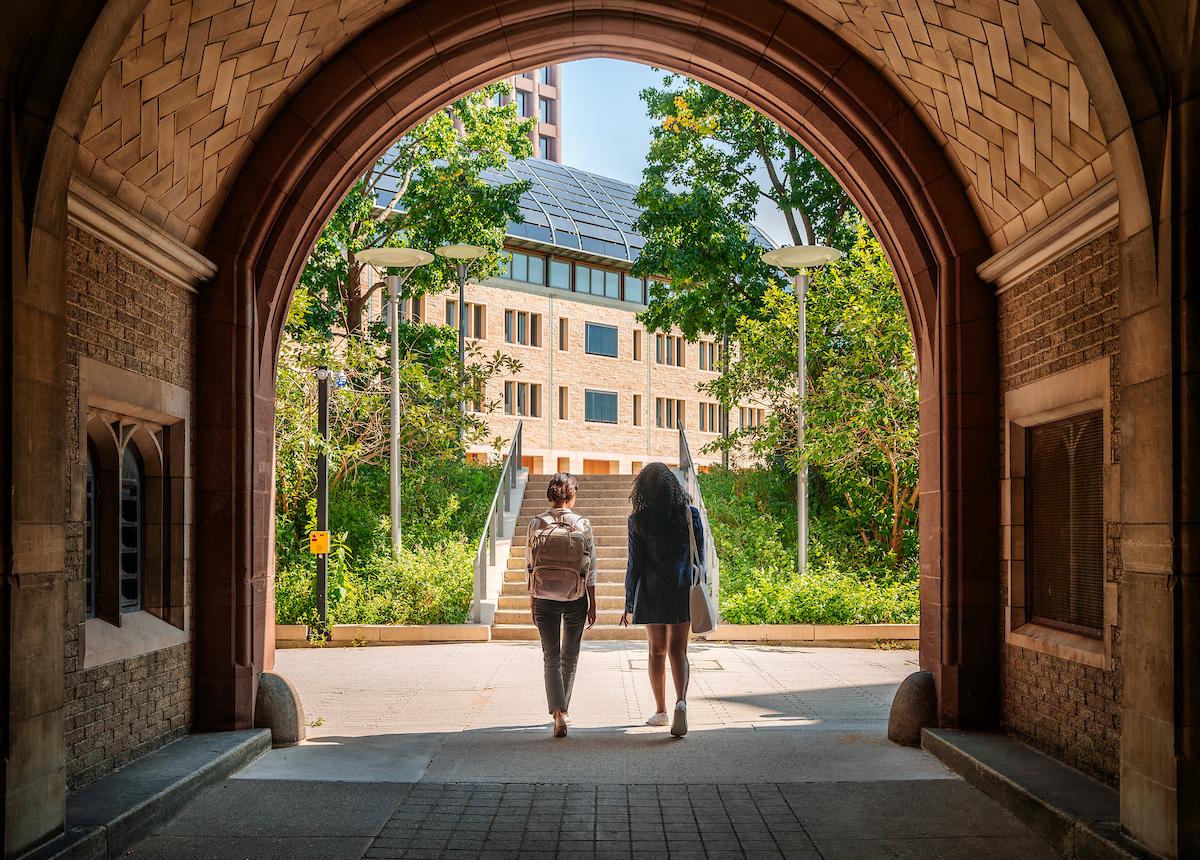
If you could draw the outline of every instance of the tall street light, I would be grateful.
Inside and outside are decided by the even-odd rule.
[[[806,360],[806,297],[809,284],[808,271],[838,260],[843,255],[837,249],[815,245],[786,246],[766,252],[762,256],[763,262],[780,268],[796,270],[793,280],[794,292],[797,298],[798,328],[798,384],[799,392],[797,422],[797,449],[800,460],[797,475],[797,553],[798,575],[803,577],[807,571],[808,515],[808,469],[803,450],[805,425],[804,406],[807,379]]]
[[[435,249],[436,255],[455,261],[459,284],[458,309],[458,338],[460,381],[465,381],[465,354],[466,320],[467,313],[465,299],[466,277],[472,262],[486,255],[487,249],[480,246],[467,244],[452,244]],[[460,401],[460,410],[465,412],[465,401]],[[460,421],[459,436],[462,440],[462,427]]]
[[[365,250],[356,255],[358,259],[377,267],[401,268],[406,270],[402,276],[388,276],[389,298],[389,322],[391,341],[390,441],[390,476],[391,536],[393,552],[398,558],[402,544],[401,519],[401,470],[399,440],[400,425],[399,406],[399,298],[402,287],[416,268],[427,264],[434,259],[432,254],[422,250],[407,248],[386,247]]]

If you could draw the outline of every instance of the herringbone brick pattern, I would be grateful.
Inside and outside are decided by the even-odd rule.
[[[398,9],[405,0],[151,0],[108,70],[83,133],[78,171],[165,231],[197,247],[202,243],[236,164],[254,134],[314,65],[329,59],[341,46],[375,20]],[[1004,246],[1093,186],[1111,171],[1097,117],[1076,64],[1033,0],[792,0],[805,11],[835,30],[893,78],[949,150],[996,248]]]

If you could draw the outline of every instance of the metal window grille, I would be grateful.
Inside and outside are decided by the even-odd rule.
[[[1025,524],[1027,602],[1031,620],[1099,638],[1103,630],[1104,542],[1103,500],[1103,412],[1094,411],[1030,428],[1026,431]]]

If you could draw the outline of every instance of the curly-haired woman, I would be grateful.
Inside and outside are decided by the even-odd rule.
[[[700,514],[669,467],[659,462],[647,464],[635,479],[630,497],[633,510],[628,519],[628,560],[626,578],[626,607],[620,623],[627,626],[631,615],[633,623],[646,625],[649,647],[649,677],[656,704],[656,713],[647,720],[647,725],[660,726],[671,725],[671,735],[681,737],[687,733],[687,711],[686,698],[689,676],[687,650],[690,627],[689,593],[691,580],[689,527],[695,537],[699,561],[703,563],[704,542]],[[669,656],[676,697],[673,718],[667,715],[665,697],[665,661]]]

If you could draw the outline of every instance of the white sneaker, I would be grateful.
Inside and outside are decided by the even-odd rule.
[[[666,712],[657,712],[646,721],[645,725],[649,726],[660,727],[668,725],[670,722],[670,718]]]
[[[687,734],[688,728],[687,724],[686,701],[679,701],[675,707],[673,719],[670,732],[672,736],[679,738]]]
[[[572,724],[572,719],[567,713],[563,713],[562,717],[564,722],[568,725]]]

